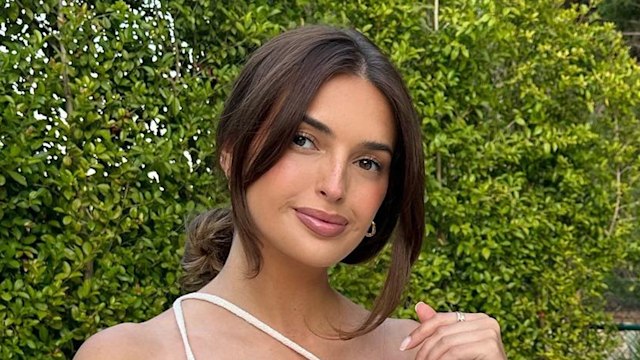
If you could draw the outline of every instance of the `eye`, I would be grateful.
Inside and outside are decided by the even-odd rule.
[[[357,161],[358,164],[362,169],[370,171],[378,171],[378,172],[382,170],[382,166],[376,161],[372,159],[364,158],[366,159],[361,159]]]
[[[304,149],[315,149],[316,147],[313,141],[310,137],[310,136],[300,133],[294,135],[293,139],[293,143],[297,146]]]

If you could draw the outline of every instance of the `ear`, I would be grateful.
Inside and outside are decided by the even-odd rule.
[[[229,178],[231,165],[232,157],[229,151],[225,150],[222,150],[220,155],[219,162],[222,169],[227,179]]]

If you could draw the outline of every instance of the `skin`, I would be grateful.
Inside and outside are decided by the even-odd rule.
[[[338,75],[323,85],[308,109],[307,116],[283,157],[247,190],[247,202],[262,243],[263,266],[256,277],[248,279],[245,275],[248,268],[241,242],[234,239],[228,259],[220,273],[200,291],[221,296],[244,309],[322,359],[502,359],[499,328],[491,318],[481,314],[468,314],[466,323],[456,323],[454,314],[439,314],[425,304],[419,304],[416,308],[421,324],[412,320],[388,319],[372,332],[351,340],[335,340],[335,329],[352,330],[367,317],[368,311],[339,294],[329,286],[327,268],[337,263],[358,245],[367,231],[387,191],[390,163],[396,135],[391,110],[384,96],[366,80],[354,75]],[[223,309],[203,301],[187,300],[182,303],[191,347],[197,359],[301,359],[298,355],[275,340]],[[143,323],[118,325],[100,332],[86,341],[76,355],[75,359],[184,359],[186,353],[171,309]],[[300,218],[300,209],[312,209],[339,216],[345,221],[344,228],[337,234],[325,236],[308,227]],[[228,167],[231,154],[222,157],[222,168]],[[408,333],[410,337],[403,352],[398,348]],[[496,349],[485,347],[484,343],[497,343]]]
[[[507,359],[501,339],[500,327],[497,321],[485,314],[479,313],[464,314],[465,318],[464,322],[459,322],[456,313],[438,313],[426,303],[419,302],[415,309],[421,325],[402,341],[401,349],[412,350],[419,350],[415,359],[441,360],[456,359]]]

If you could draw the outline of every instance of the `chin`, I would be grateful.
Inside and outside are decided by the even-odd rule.
[[[290,256],[298,262],[314,268],[321,268],[326,269],[336,265],[350,253],[354,249],[351,249],[347,252],[343,251],[337,252],[335,248],[331,249],[326,249],[327,245],[332,247],[337,244],[329,244],[325,243],[320,245],[308,248],[304,250],[290,252]]]

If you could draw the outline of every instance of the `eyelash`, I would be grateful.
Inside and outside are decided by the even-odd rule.
[[[361,168],[366,171],[371,171],[380,172],[384,169],[380,162],[370,157],[366,157],[356,161]],[[306,147],[297,143],[297,140],[304,140],[309,142],[315,150],[317,148],[315,141],[312,135],[303,132],[299,132],[294,135],[292,141],[295,146],[299,148],[308,150],[309,148]],[[376,169],[365,168],[368,164],[372,165]]]
[[[309,142],[313,145],[313,148],[316,148],[315,142],[313,136],[310,136],[312,135],[301,132],[299,132],[294,135],[292,142],[293,140],[294,145],[300,148],[305,149],[309,149],[299,144],[295,140],[303,139]]]
[[[379,162],[372,158],[366,158],[362,159],[359,159],[357,162],[359,163],[360,167],[367,171],[373,171],[380,172],[383,170],[382,166]],[[376,169],[374,170],[369,169],[365,169],[362,165],[366,164],[364,163],[367,162],[376,167]]]

